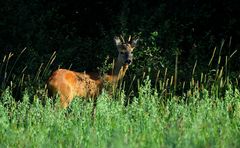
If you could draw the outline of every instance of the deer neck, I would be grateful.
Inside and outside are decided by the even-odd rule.
[[[116,81],[118,81],[124,77],[126,72],[128,68],[128,65],[126,64],[121,64],[121,63],[117,61],[115,65],[114,64],[114,68],[112,76],[116,79],[118,80]]]
[[[123,64],[121,63],[117,60],[114,65],[114,70],[113,68],[112,74],[109,74],[105,75],[104,79],[109,83],[115,84],[116,83],[124,77],[126,72],[128,68],[128,65],[127,64]]]

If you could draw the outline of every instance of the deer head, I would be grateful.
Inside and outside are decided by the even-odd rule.
[[[128,39],[126,43],[124,39],[122,36],[118,37],[117,36],[113,39],[115,40],[116,47],[117,45],[118,54],[117,63],[121,66],[127,66],[131,64],[133,59],[133,53],[132,53],[137,44],[137,43],[139,39],[137,38],[131,38],[131,37],[130,35]]]
[[[114,40],[117,47],[118,52],[118,56],[115,62],[114,63],[113,76],[115,76],[117,77],[113,79],[115,82],[124,77],[125,73],[127,70],[129,65],[132,63],[133,59],[133,51],[136,46],[139,39],[137,38],[131,38],[131,36],[129,36],[128,41],[127,39],[127,43],[122,36],[118,37],[117,35],[115,38],[114,36]]]

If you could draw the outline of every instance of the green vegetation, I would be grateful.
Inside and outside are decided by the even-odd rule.
[[[135,74],[141,74],[151,68],[154,74],[160,70],[160,76],[163,75],[164,69],[168,67],[168,74],[173,74],[175,65],[175,55],[178,54],[178,64],[180,65],[178,73],[178,78],[185,82],[191,80],[191,68],[197,60],[198,62],[196,75],[207,71],[206,68],[211,57],[212,51],[215,47],[219,50],[221,46],[221,40],[225,41],[221,55],[223,59],[228,56],[240,47],[239,42],[240,36],[239,4],[238,0],[207,1],[203,1],[183,0],[185,1],[173,0],[168,1],[162,0],[150,0],[146,1],[140,0],[114,0],[110,1],[100,0],[83,1],[71,0],[66,1],[58,0],[53,1],[39,0],[6,0],[0,2],[0,16],[1,20],[0,25],[0,59],[11,52],[17,55],[26,47],[28,51],[23,53],[12,73],[19,75],[24,67],[26,73],[31,76],[35,75],[41,63],[45,63],[51,56],[55,50],[57,54],[56,59],[49,69],[54,70],[59,66],[72,69],[76,71],[96,71],[97,67],[101,67],[108,55],[111,63],[115,53],[113,38],[116,35],[139,35],[141,40],[139,46],[134,53],[134,61],[130,70]],[[237,75],[240,68],[239,64],[232,64],[240,62],[238,58],[233,58],[230,68],[233,75]],[[240,52],[236,52],[235,56],[240,58]],[[10,67],[15,63],[9,63]],[[17,58],[16,55],[11,58]],[[25,69],[26,62],[28,64]],[[43,77],[45,81],[47,77]]]
[[[0,65],[1,82],[0,101],[0,146],[3,147],[117,147],[239,147],[240,143],[239,137],[240,135],[240,94],[238,84],[238,78],[232,75],[229,67],[232,59],[237,51],[236,50],[223,58],[221,54],[224,50],[224,41],[219,48],[214,48],[204,70],[198,69],[200,62],[195,61],[189,76],[185,73],[185,77],[191,77],[183,81],[178,77],[181,72],[182,68],[178,60],[180,56],[177,51],[174,56],[175,64],[171,65],[163,70],[153,69],[149,69],[141,74],[141,70],[135,67],[137,65],[131,65],[124,81],[119,85],[118,90],[112,96],[108,94],[106,89],[98,98],[96,115],[93,119],[92,114],[93,101],[89,100],[85,100],[81,98],[76,98],[66,110],[59,108],[59,100],[57,97],[54,101],[48,97],[46,92],[45,81],[51,72],[50,68],[53,64],[56,57],[55,51],[46,62],[41,63],[34,75],[29,74],[24,70],[32,63],[27,63],[23,65],[19,65],[19,59],[28,52],[25,48],[17,55],[10,53],[5,55]],[[142,47],[146,47],[145,51],[136,52],[139,58],[146,50],[149,55],[159,53],[159,47],[154,43],[158,34],[155,32],[149,37],[153,44],[142,41]],[[108,62],[108,57],[103,64],[103,68],[97,69],[102,73],[106,72],[111,67]],[[159,60],[164,61],[164,58],[150,58],[152,64]],[[139,61],[138,66],[144,66],[141,68],[151,67]],[[13,69],[22,67],[19,72],[14,74]],[[135,75],[131,68],[135,68],[140,71]],[[161,61],[156,64],[161,66]]]
[[[212,92],[204,89],[200,91],[193,92],[193,95],[177,97],[178,96],[165,96],[156,90],[152,89],[150,81],[147,76],[139,87],[137,95],[133,98],[132,102],[125,107],[125,95],[124,91],[120,91],[117,99],[114,99],[105,92],[98,98],[96,116],[94,120],[91,117],[92,104],[91,101],[85,101],[80,98],[73,101],[70,107],[66,110],[58,109],[58,101],[55,105],[49,98],[44,101],[40,100],[36,95],[30,99],[29,91],[25,91],[22,101],[15,101],[11,94],[10,89],[6,89],[1,95],[0,110],[0,143],[1,147],[53,147],[143,147],[239,147],[240,143],[239,137],[240,133],[239,129],[240,125],[240,91],[228,85],[224,97],[217,97],[216,91]]]
[[[139,0],[107,1],[101,0],[83,1],[70,0],[66,1],[58,0],[53,1],[35,0],[6,0],[0,2],[0,29],[0,147],[240,147],[240,115],[239,60],[240,54],[239,50],[240,24],[238,0],[208,1],[151,0],[145,1]],[[106,90],[98,97],[96,117],[92,118],[91,113],[93,105],[92,101],[79,98],[74,100],[68,109],[64,110],[59,108],[59,102],[49,99],[46,92],[46,82],[51,73],[59,67],[76,71],[98,72],[102,74],[109,70],[116,52],[113,40],[114,35],[135,35],[140,36],[139,46],[134,50],[134,60],[118,90],[111,96]]]

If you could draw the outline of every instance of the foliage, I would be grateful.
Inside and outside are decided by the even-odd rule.
[[[52,146],[61,147],[65,146],[80,147],[199,147],[239,147],[239,94],[239,64],[234,64],[239,62],[239,27],[238,6],[236,1],[211,1],[207,2],[186,0],[182,1],[156,1],[150,0],[146,2],[141,0],[106,1],[98,0],[86,2],[72,0],[66,1],[58,0],[54,1],[36,0],[8,0],[0,2],[0,29],[0,60],[0,86],[0,146],[5,147],[39,147]],[[116,55],[113,37],[121,34],[126,37],[131,34],[140,37],[140,42],[134,53],[134,62],[129,68],[124,80],[120,85],[115,95],[111,96],[105,92],[99,96],[97,104],[97,113],[95,119],[91,119],[92,102],[80,99],[75,99],[67,110],[59,109],[59,102],[55,103],[47,97],[45,83],[52,71],[60,67],[80,71],[97,71],[102,74],[111,69],[111,63]]]
[[[31,0],[22,1],[20,0],[8,0],[1,3],[0,16],[2,19],[0,25],[0,48],[2,51],[0,54],[1,59],[10,52],[18,55],[26,46],[28,51],[23,54],[18,62],[18,66],[27,64],[26,72],[31,75],[37,70],[40,64],[46,62],[55,50],[57,53],[57,57],[50,69],[52,70],[57,69],[59,65],[65,68],[69,68],[79,71],[96,71],[97,67],[101,67],[107,56],[110,56],[110,63],[114,55],[113,36],[121,34],[126,35],[133,34],[140,35],[141,42],[135,54],[136,59],[132,69],[134,73],[143,73],[150,67],[154,72],[159,70],[163,72],[166,67],[172,75],[174,72],[175,58],[176,52],[179,52],[179,63],[181,70],[179,73],[179,78],[184,79],[184,74],[189,73],[196,60],[202,62],[198,66],[200,71],[206,71],[205,68],[215,46],[220,48],[221,40],[229,41],[229,45],[225,44],[222,56],[228,56],[234,51],[239,48],[238,40],[239,36],[239,17],[237,17],[238,8],[235,1],[208,2],[194,1],[187,0],[183,2],[174,0],[170,1],[142,1],[130,0],[105,2],[101,0],[97,0],[86,2],[72,0],[68,1],[55,0],[57,1]],[[234,76],[239,68],[238,64],[230,64]],[[17,74],[25,67],[15,67],[12,72]],[[235,63],[240,60],[236,57],[232,59],[232,63]],[[9,63],[11,68],[13,63]]]
[[[0,145],[14,147],[18,146],[25,147],[40,147],[47,146],[64,147],[68,146],[79,147],[157,147],[203,147],[207,146],[216,147],[239,147],[240,143],[239,138],[239,123],[240,115],[239,110],[240,104],[239,89],[233,89],[230,85],[224,98],[219,98],[214,95],[210,95],[211,92],[204,90],[200,92],[203,95],[196,95],[185,99],[189,100],[187,104],[182,97],[168,97],[167,100],[155,90],[151,88],[151,84],[149,80],[145,79],[144,83],[141,84],[138,91],[138,97],[134,97],[134,101],[127,106],[121,101],[125,95],[120,95],[117,100],[113,100],[108,94],[104,93],[98,98],[97,107],[97,113],[94,121],[91,117],[91,113],[92,103],[81,99],[75,99],[68,110],[63,110],[58,107],[59,103],[53,104],[49,98],[43,105],[41,100],[35,96],[33,103],[30,103],[29,92],[25,91],[23,98],[21,102],[16,102],[12,97],[11,92],[8,88],[1,94],[0,111]]]

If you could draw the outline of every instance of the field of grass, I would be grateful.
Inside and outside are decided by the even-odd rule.
[[[41,100],[36,96],[30,99],[29,91],[25,91],[22,101],[16,102],[12,96],[10,89],[6,89],[1,95],[0,108],[0,147],[115,147],[211,147],[240,147],[240,97],[239,90],[230,86],[226,87],[224,97],[215,94],[216,90],[212,92],[204,89],[200,91],[197,90],[190,95],[184,95],[177,97],[167,96],[153,89],[149,80],[147,78],[139,88],[138,93],[133,99],[132,103],[126,106],[124,103],[125,94],[123,90],[116,100],[104,92],[98,99],[96,116],[94,120],[91,118],[92,105],[91,101],[85,101],[80,98],[73,101],[69,109],[63,110],[58,108],[58,101],[55,105],[50,100],[46,98],[46,103],[43,105]],[[33,102],[28,101],[33,99]]]

